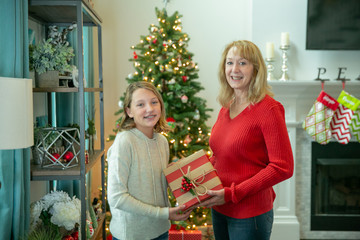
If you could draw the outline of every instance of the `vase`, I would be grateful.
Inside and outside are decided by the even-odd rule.
[[[57,71],[47,71],[47,72],[39,74],[36,71],[36,86],[40,88],[53,87],[59,87],[59,72]]]
[[[90,135],[89,138],[89,153],[92,154],[94,153],[94,139],[93,135]]]
[[[43,150],[41,151],[39,151],[38,147],[35,146],[33,147],[32,148],[33,163],[36,165],[41,165],[44,159],[44,149],[41,147],[39,148]]]
[[[35,88],[36,87],[35,80],[35,72],[34,71],[30,71],[29,74],[29,78],[32,79],[32,87]]]

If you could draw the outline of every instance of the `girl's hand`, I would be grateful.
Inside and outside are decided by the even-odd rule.
[[[189,218],[189,217],[191,213],[194,208],[190,208],[183,212],[183,210],[187,207],[184,205],[181,206],[169,208],[169,220],[179,221],[183,221]]]
[[[199,205],[201,206],[211,208],[211,207],[219,205],[223,205],[225,202],[225,196],[224,198],[225,193],[224,189],[220,189],[222,190],[208,190],[207,194],[211,195],[212,197],[207,200],[206,200]]]

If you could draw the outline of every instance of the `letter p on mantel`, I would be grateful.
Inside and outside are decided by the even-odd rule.
[[[326,68],[322,67],[321,67],[319,68],[318,69],[318,75],[316,79],[315,80],[323,81],[327,81],[330,79],[321,79],[320,76],[321,74],[325,74],[326,72]]]

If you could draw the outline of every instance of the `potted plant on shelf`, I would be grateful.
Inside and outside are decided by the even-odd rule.
[[[68,32],[73,30],[76,25],[74,24],[69,27],[65,29],[61,32],[58,32],[56,26],[49,26],[49,38],[45,40],[44,38],[38,45],[29,45],[29,59],[30,69],[35,69],[36,87],[59,87],[59,73],[63,74],[66,72],[72,72],[72,66],[70,65],[70,61],[74,56],[73,49],[66,40],[66,36]]]

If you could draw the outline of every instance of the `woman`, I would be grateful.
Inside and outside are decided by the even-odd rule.
[[[211,160],[224,186],[223,190],[207,192],[214,197],[201,204],[207,207],[213,207],[212,215],[215,238],[220,240],[235,239],[249,240],[260,239],[270,239],[273,220],[273,203],[275,196],[272,186],[291,177],[293,173],[293,156],[285,122],[284,109],[280,103],[274,100],[266,79],[266,67],[260,51],[256,45],[249,41],[242,40],[233,42],[227,45],[222,55],[219,72],[220,88],[218,99],[222,107],[211,133],[210,144],[213,154]]]

